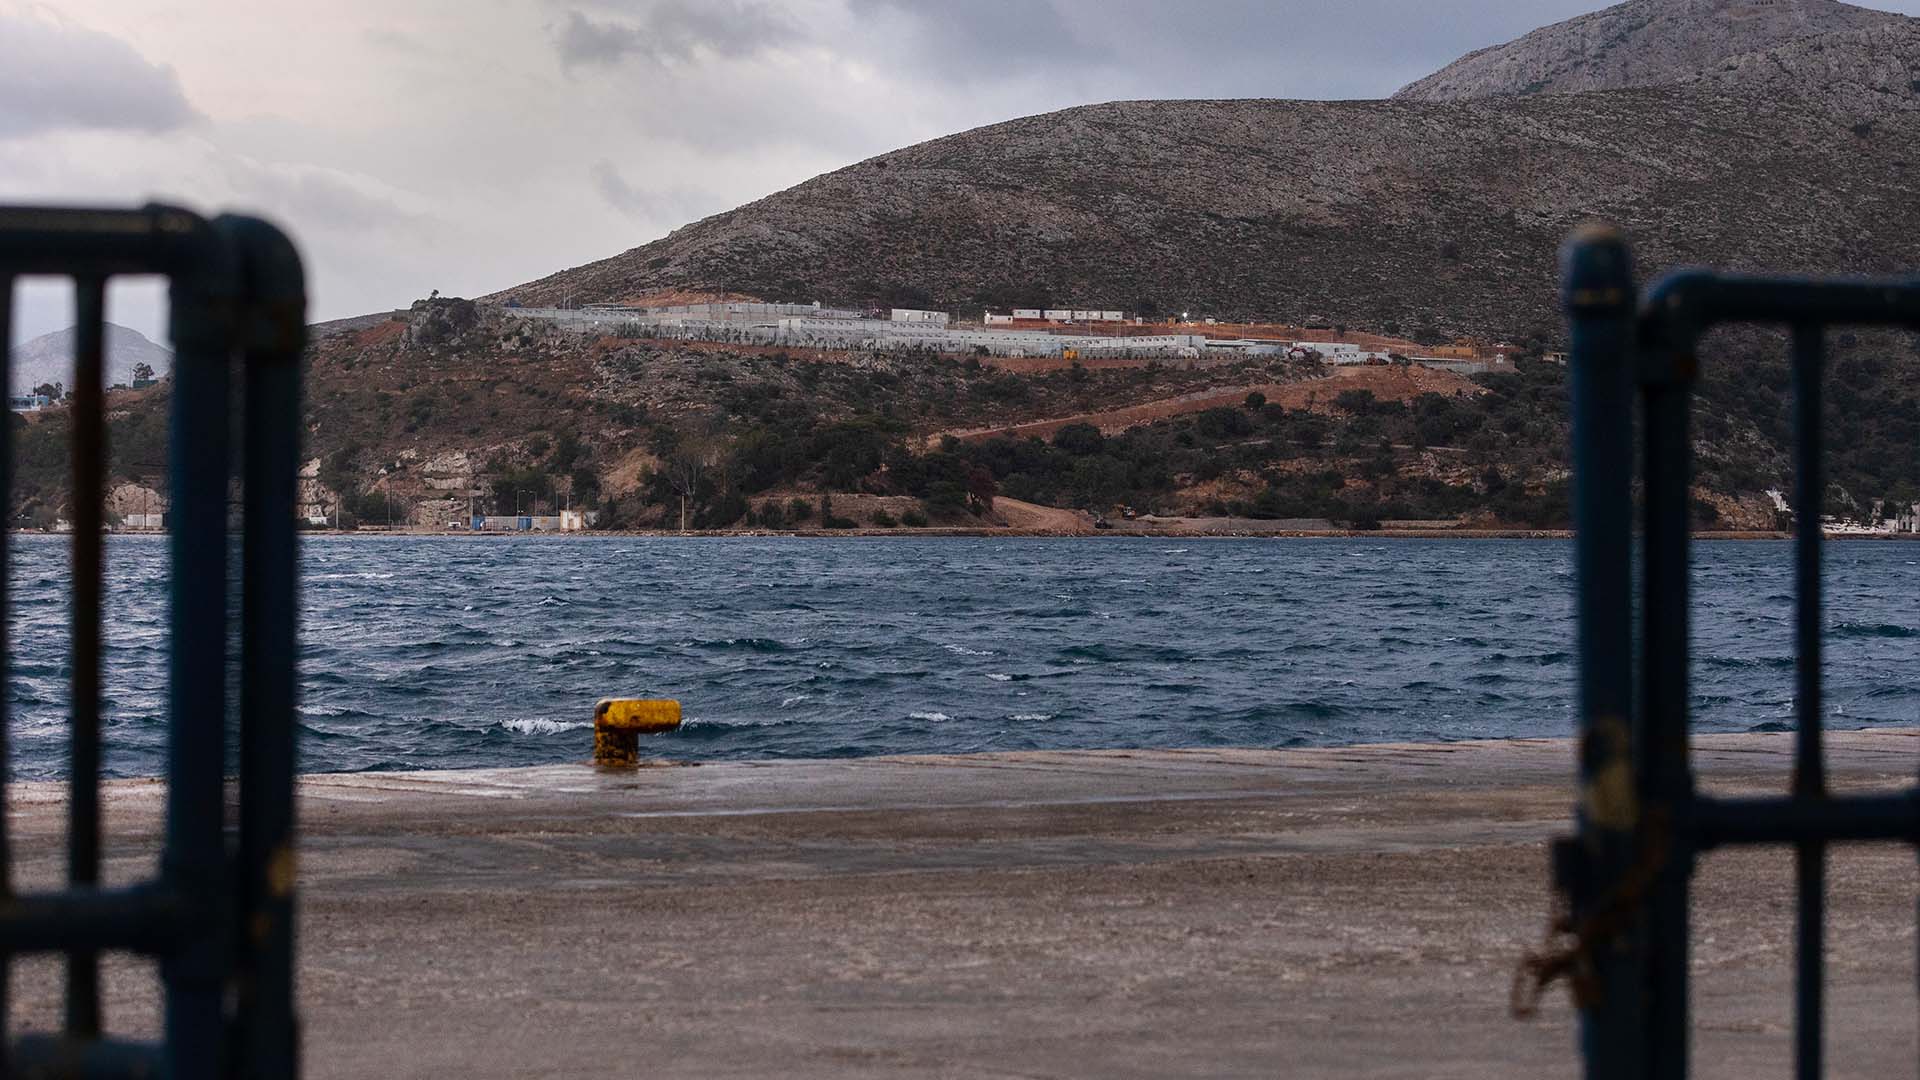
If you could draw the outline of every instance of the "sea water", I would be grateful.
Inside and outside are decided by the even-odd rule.
[[[1286,746],[1568,735],[1573,728],[1572,544],[1562,541],[1335,539],[489,538],[312,537],[303,543],[299,721],[304,771],[431,769],[579,761],[589,755],[592,704],[601,696],[670,696],[684,703],[685,727],[645,741],[643,752],[667,759],[722,760],[1088,747]],[[1698,731],[1772,730],[1792,722],[1792,547],[1780,542],[1708,542],[1695,544],[1693,717]],[[1836,727],[1920,722],[1920,544],[1852,542],[1827,547],[1828,716]],[[163,770],[167,598],[164,538],[110,538],[105,711],[107,763],[115,776]],[[65,757],[67,537],[22,536],[15,542],[11,717],[15,776],[59,777]]]

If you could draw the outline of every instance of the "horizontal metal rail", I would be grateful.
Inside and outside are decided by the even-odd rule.
[[[0,900],[0,953],[13,954],[65,951],[82,948],[125,950],[152,955],[166,953],[186,934],[208,932],[205,918],[196,919],[200,907],[157,881],[117,890],[71,889],[56,893],[17,895]]]
[[[1740,844],[1792,844],[1811,842],[1901,841],[1920,844],[1920,792],[1910,791],[1895,794],[1805,797],[1696,798],[1688,810],[1695,847],[1701,849]]]

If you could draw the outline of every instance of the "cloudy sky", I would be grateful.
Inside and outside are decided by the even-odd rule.
[[[308,259],[315,320],[393,308],[426,294],[477,295],[632,247],[681,225],[880,152],[981,124],[1074,105],[1135,97],[1380,97],[1466,52],[1605,5],[1595,0],[334,0],[299,5],[240,0],[0,0],[0,200],[124,204],[158,197],[202,209],[240,208],[269,215],[294,231]],[[39,283],[24,291],[18,339],[67,325],[64,290]],[[162,328],[156,289],[118,288],[110,317],[154,335]],[[1867,6],[1920,14],[1920,0],[1879,0]]]

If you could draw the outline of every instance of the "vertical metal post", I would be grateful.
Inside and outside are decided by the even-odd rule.
[[[101,841],[100,798],[101,601],[103,588],[102,539],[105,455],[103,364],[105,279],[91,274],[75,279],[76,338],[73,401],[69,414],[72,455],[71,512],[72,516],[70,640],[71,757],[69,775],[69,883],[77,889],[98,886]],[[68,955],[67,1035],[87,1039],[101,1031],[97,952],[75,949]]]
[[[223,831],[227,516],[231,273],[210,270],[174,278],[170,315],[177,352],[174,365],[169,463],[173,501],[170,521],[171,597],[170,715],[171,724],[167,836],[161,872],[174,888],[206,905],[205,923],[164,960],[166,1049],[174,1080],[198,1080],[218,1075],[223,1037],[222,981],[225,957],[217,930],[228,912]]]
[[[1578,823],[1586,871],[1572,889],[1575,919],[1590,913],[1633,862],[1638,814],[1631,767],[1632,662],[1631,649],[1631,352],[1635,296],[1628,250],[1618,233],[1593,226],[1576,233],[1563,254],[1564,302],[1570,318],[1573,432],[1577,463],[1575,490],[1578,634],[1581,660],[1579,675],[1581,800]],[[1640,937],[1631,926],[1602,945],[1591,960],[1592,999],[1583,1003],[1580,1032],[1590,1079],[1638,1076],[1643,1058],[1643,1008],[1639,991]]]
[[[1694,358],[1692,336],[1666,344],[1652,358],[1645,388],[1645,509],[1642,605],[1642,703],[1636,733],[1637,784],[1644,816],[1642,838],[1657,859],[1645,900],[1647,1061],[1641,1076],[1679,1080],[1687,1075],[1689,1031],[1688,980],[1688,892],[1692,858],[1679,825],[1693,791],[1688,723],[1689,649],[1689,557],[1691,518],[1689,415]]]
[[[1822,522],[1824,502],[1822,419],[1823,336],[1819,326],[1803,324],[1793,328],[1796,531],[1796,744],[1791,793],[1796,799],[1812,801],[1825,797],[1824,756],[1822,742]],[[1823,1053],[1824,943],[1824,841],[1812,837],[1796,843],[1798,891],[1797,938],[1796,1077],[1813,1080],[1821,1075]]]
[[[7,819],[7,774],[10,767],[9,739],[10,717],[7,705],[11,683],[10,586],[10,533],[13,516],[13,416],[9,408],[5,430],[0,432],[0,902],[12,897],[10,838]],[[11,321],[14,280],[10,275],[0,275],[0,383],[11,387]],[[0,950],[0,1076],[12,1075],[8,1027],[11,954]]]
[[[249,321],[243,326],[245,535],[243,540],[240,896],[243,932],[239,953],[238,1008],[239,1075],[254,1080],[290,1080],[298,1073],[297,1032],[292,1007],[294,972],[292,929],[294,912],[295,660],[297,625],[297,535],[295,526],[299,441],[300,357],[304,336],[304,289],[298,261],[285,237],[257,221],[221,221],[239,238],[249,290]]]

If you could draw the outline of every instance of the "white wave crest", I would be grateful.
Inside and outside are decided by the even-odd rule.
[[[543,735],[551,735],[566,731],[592,727],[591,721],[561,721],[545,718],[513,718],[499,722],[500,727],[520,734]]]
[[[935,711],[917,711],[909,714],[909,718],[923,721],[940,722],[949,721],[953,718],[946,714]]]
[[[989,650],[977,650],[954,644],[946,644],[941,647],[949,651],[962,655],[981,657],[992,656],[996,654]]]

